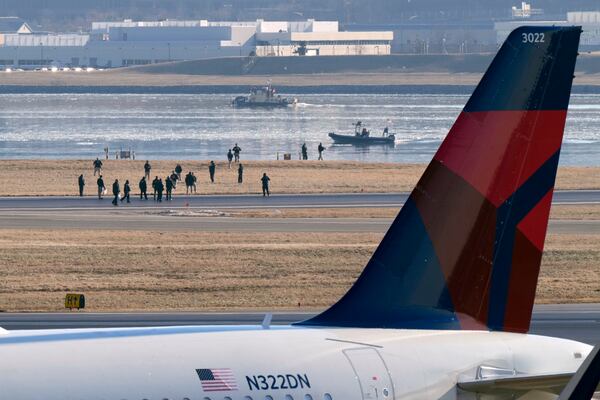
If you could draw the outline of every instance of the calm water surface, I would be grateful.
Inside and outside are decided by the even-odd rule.
[[[317,144],[322,141],[328,148],[325,154],[327,159],[356,160],[383,162],[428,162],[467,100],[467,96],[454,94],[442,95],[416,94],[388,95],[367,94],[301,95],[299,105],[294,108],[278,110],[241,110],[228,107],[233,95],[142,94],[0,94],[0,158],[90,158],[103,155],[103,147],[108,146],[112,153],[119,148],[135,150],[137,158],[161,159],[222,159],[235,142],[241,145],[244,159],[275,159],[278,152],[290,152],[296,157],[303,141],[309,146],[309,158],[315,157]],[[580,94],[572,96],[561,161],[562,165],[600,165],[600,94]],[[366,148],[347,146],[332,146],[327,132],[350,133],[358,119],[376,135],[388,124],[398,141],[395,146],[373,146]]]

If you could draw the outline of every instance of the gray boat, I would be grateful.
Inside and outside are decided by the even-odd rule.
[[[232,106],[238,108],[283,108],[297,104],[297,98],[290,99],[283,97],[280,95],[276,94],[276,90],[272,87],[269,81],[265,87],[252,88],[250,94],[246,96],[238,96],[232,100]]]
[[[364,127],[360,120],[355,124],[353,124],[355,128],[354,134],[352,135],[337,134],[333,132],[329,132],[329,137],[333,140],[335,144],[372,145],[370,144],[387,145],[395,145],[395,134],[390,134],[387,126],[383,131],[382,136],[371,136],[371,132]]]

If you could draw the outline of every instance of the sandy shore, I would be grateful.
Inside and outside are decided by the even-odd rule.
[[[371,255],[382,235],[373,233],[223,233],[66,230],[14,230],[0,229],[0,269],[4,278],[0,290],[0,309],[8,311],[58,311],[62,309],[64,296],[67,292],[85,292],[89,311],[161,310],[166,311],[178,310],[301,309],[322,308],[332,303],[343,294],[354,281]],[[600,252],[597,235],[549,235],[536,299],[538,303],[600,302]]]
[[[195,75],[160,73],[145,73],[137,72],[133,69],[127,70],[116,69],[103,71],[85,72],[43,72],[29,71],[5,73],[0,73],[0,85],[37,86],[181,86],[246,85],[250,86],[261,85],[265,84],[266,75]],[[268,76],[274,86],[294,86],[301,87],[305,86],[390,85],[465,85],[472,86],[478,83],[482,75],[481,73],[471,73],[427,72],[421,73],[409,72],[395,73],[330,73],[316,74],[274,75]],[[600,74],[590,74],[578,73],[573,85],[600,85]]]
[[[236,167],[228,168],[225,162],[217,162],[216,184],[209,183],[208,161],[180,161],[185,173],[192,170],[198,178],[198,194],[228,194],[259,193],[261,189],[260,178],[265,171],[271,178],[271,188],[274,193],[303,193],[388,192],[411,191],[426,165],[416,164],[369,163],[336,161],[252,161],[246,162],[242,160],[244,167],[244,184],[238,184]],[[93,175],[92,160],[0,160],[0,196],[77,195],[77,177],[83,172],[87,182],[86,193],[93,196],[96,191],[96,179]],[[600,189],[600,168],[586,167],[564,167],[559,169],[556,189]],[[126,180],[130,180],[133,190],[137,193],[137,183],[143,175],[144,160],[110,160],[104,162],[103,175],[107,188],[116,178],[122,183]],[[173,170],[178,161],[151,161],[153,177],[157,175],[163,178]],[[177,188],[174,195],[185,193],[183,185]]]
[[[222,75],[205,75],[165,74],[142,73],[129,70],[108,70],[89,73],[83,72],[58,72],[54,73],[29,71],[5,73],[0,73],[0,85],[39,86],[179,86],[247,85],[249,86],[264,85],[266,78],[270,78],[274,86],[312,86],[335,85],[475,85],[481,79],[481,74],[473,73],[386,73],[363,73],[288,75],[242,75],[238,76]]]

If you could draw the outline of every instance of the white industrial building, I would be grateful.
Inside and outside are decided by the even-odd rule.
[[[255,38],[256,56],[328,55],[386,55],[390,54],[393,31],[380,31],[340,32],[338,21],[319,21],[309,20],[300,22],[271,22],[259,21]]]
[[[554,20],[550,21],[538,20],[495,22],[496,40],[498,45],[503,43],[511,31],[522,25],[539,26],[546,26],[550,25],[563,26],[582,26],[583,30],[580,41],[580,49],[585,50],[596,50],[600,49],[600,11],[580,11],[576,12],[568,12],[566,20]]]
[[[293,22],[260,20],[249,22],[213,22],[204,20],[192,21],[136,21],[126,20],[119,22],[94,22],[90,33],[56,33],[8,32],[0,33],[0,66],[28,68],[53,65],[60,66],[85,66],[105,68],[147,64],[180,60],[192,60],[236,56],[346,55],[389,55],[393,32],[340,32],[337,21],[318,21],[312,20]]]

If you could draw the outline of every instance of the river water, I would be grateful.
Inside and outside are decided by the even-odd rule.
[[[458,94],[422,94],[303,94],[297,96],[300,102],[296,108],[273,110],[232,109],[229,104],[233,96],[228,94],[0,94],[0,158],[89,158],[102,157],[104,147],[109,146],[112,158],[116,149],[133,149],[138,159],[224,159],[227,150],[237,142],[242,148],[242,159],[275,159],[278,153],[291,153],[297,159],[300,146],[305,141],[309,147],[309,158],[315,158],[317,143],[322,142],[327,148],[325,155],[326,159],[386,162],[428,162],[469,97]],[[573,94],[571,102],[561,159],[562,165],[600,165],[600,94]],[[360,147],[332,145],[327,132],[350,133],[358,119],[377,136],[387,124],[398,140],[395,146],[380,146]]]

